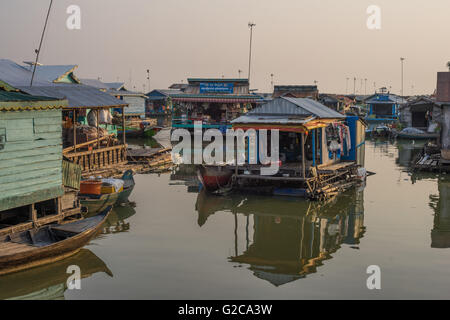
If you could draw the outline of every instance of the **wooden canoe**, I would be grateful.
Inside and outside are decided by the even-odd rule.
[[[47,225],[39,228],[4,236],[0,238],[0,275],[16,272],[55,262],[64,259],[73,255],[80,251],[93,237],[99,233],[111,210],[110,206],[101,213],[93,217],[66,224]]]

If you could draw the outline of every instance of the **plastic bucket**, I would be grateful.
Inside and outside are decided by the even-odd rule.
[[[80,194],[87,194],[100,195],[101,193],[102,182],[101,181],[91,180],[84,180],[86,181],[81,181],[80,186]]]

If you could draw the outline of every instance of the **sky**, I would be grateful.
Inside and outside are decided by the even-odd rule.
[[[430,94],[436,89],[436,72],[447,71],[446,64],[450,59],[449,22],[450,0],[226,0],[54,0],[40,59],[42,64],[78,64],[76,75],[80,78],[100,78],[106,82],[122,81],[131,90],[165,89],[173,83],[185,82],[188,77],[238,78],[240,69],[242,78],[247,76],[250,32],[247,24],[254,21],[251,88],[263,92],[272,92],[271,73],[275,85],[312,84],[316,81],[320,92],[333,93],[352,93],[356,76],[356,90],[358,94],[373,93],[374,89],[384,86],[399,94],[401,89],[401,57],[405,57],[404,68],[404,94]],[[18,62],[34,60],[50,0],[3,0],[0,4],[0,57]],[[66,12],[69,5],[78,5],[81,10],[81,30],[69,30],[65,24],[70,15]],[[366,9],[373,4],[380,8],[380,29],[371,30],[367,26],[369,15]],[[150,70],[150,85],[147,79],[146,69]]]

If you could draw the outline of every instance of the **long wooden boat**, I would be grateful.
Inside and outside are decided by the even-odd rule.
[[[134,189],[135,183],[133,176],[133,172],[131,170],[127,170],[123,175],[121,179],[124,180],[124,187],[122,191],[111,193],[98,195],[80,194],[79,197],[81,205],[87,208],[88,212],[88,216],[91,216],[102,211],[106,208],[110,206],[127,202],[130,195]]]
[[[110,206],[101,213],[93,217],[66,224],[61,224],[49,225],[1,237],[0,240],[0,275],[16,272],[55,262],[71,256],[79,252],[93,237],[99,233],[111,210]]]

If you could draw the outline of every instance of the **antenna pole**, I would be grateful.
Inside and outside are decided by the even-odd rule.
[[[53,1],[54,0],[50,0],[50,3],[47,14],[43,31],[41,37],[39,47],[36,51],[36,58],[35,62],[31,79],[30,86],[32,86],[38,61],[45,33],[49,17]]]

